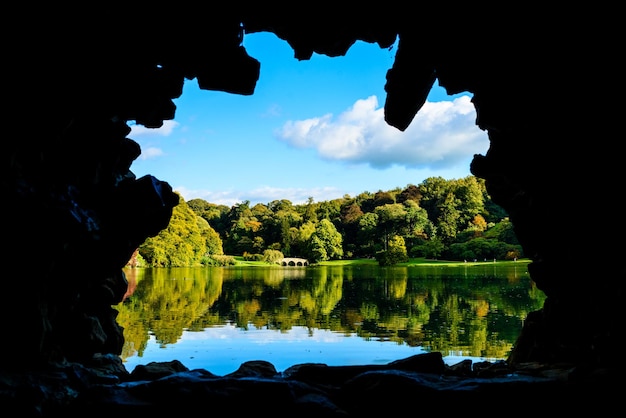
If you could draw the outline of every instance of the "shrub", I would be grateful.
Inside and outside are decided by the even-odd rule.
[[[235,265],[237,260],[232,256],[224,255],[220,255],[212,254],[214,255],[209,255],[202,258],[202,264],[206,266],[220,266]]]

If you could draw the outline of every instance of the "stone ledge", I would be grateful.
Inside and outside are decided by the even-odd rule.
[[[617,386],[612,372],[605,370],[587,370],[569,365],[543,365],[531,362],[513,368],[504,362],[472,362],[467,360],[452,366],[446,366],[440,353],[427,353],[414,356],[383,365],[343,366],[329,366],[322,364],[302,364],[293,366],[280,374],[270,362],[254,361],[243,363],[237,371],[225,376],[218,376],[204,369],[190,370],[177,360],[138,366],[130,374],[117,356],[96,356],[89,365],[70,363],[54,365],[45,370],[25,372],[0,372],[0,400],[4,411],[14,411],[5,417],[91,416],[95,413],[123,417],[135,417],[139,414],[154,417],[214,410],[224,413],[245,413],[272,417],[345,416],[364,416],[436,408],[447,413],[467,413],[477,409],[484,410],[500,405],[518,413],[535,413],[540,409],[556,413],[573,412],[592,407],[595,412],[610,411],[618,404],[613,392]]]

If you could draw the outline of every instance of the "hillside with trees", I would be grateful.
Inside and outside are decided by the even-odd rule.
[[[231,207],[211,203],[201,199],[184,200],[174,209],[172,218],[168,227],[142,244],[138,250],[139,264],[156,267],[174,267],[200,265],[221,265],[234,263],[233,255],[240,255],[249,260],[277,261],[284,257],[303,257],[314,263],[335,259],[374,258],[382,265],[393,265],[417,257],[452,260],[508,260],[523,257],[522,250],[507,214],[502,208],[492,202],[485,188],[484,180],[471,176],[460,179],[446,180],[440,177],[431,177],[418,184],[386,191],[364,192],[354,197],[347,195],[338,199],[316,202],[311,198],[304,204],[296,204],[284,199],[251,206],[249,201],[240,202]]]

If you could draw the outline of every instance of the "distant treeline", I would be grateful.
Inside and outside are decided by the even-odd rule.
[[[418,184],[386,191],[365,192],[353,197],[347,195],[338,199],[316,202],[311,198],[304,204],[295,204],[285,199],[252,206],[247,200],[230,207],[211,203],[201,199],[184,200],[181,196],[179,205],[175,207],[169,226],[154,237],[148,238],[141,246],[128,264],[158,267],[178,267],[200,265],[221,265],[234,263],[233,255],[241,255],[250,260],[262,260],[272,263],[286,257],[303,257],[314,263],[333,259],[374,258],[382,265],[391,265],[416,257],[452,260],[502,260],[519,258],[524,256],[505,210],[491,201],[483,180],[471,175],[461,179],[446,180],[440,177],[431,177]]]

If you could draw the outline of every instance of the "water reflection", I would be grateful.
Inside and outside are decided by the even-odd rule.
[[[129,295],[119,307],[118,321],[124,328],[125,342],[122,357],[129,365],[178,359],[191,368],[188,361],[220,374],[205,365],[218,358],[221,365],[233,371],[241,364],[242,357],[223,354],[253,348],[257,351],[246,353],[254,359],[265,359],[278,366],[272,358],[291,361],[290,365],[311,362],[323,362],[327,364],[352,364],[344,358],[352,356],[356,363],[379,361],[371,357],[361,359],[357,354],[374,349],[386,362],[418,352],[439,351],[446,356],[477,357],[491,360],[506,359],[528,313],[541,307],[545,298],[530,279],[524,263],[495,264],[487,262],[457,267],[379,267],[374,265],[325,267],[234,267],[129,269],[125,270],[129,283]],[[261,344],[268,345],[271,340],[271,352],[258,349]],[[300,345],[293,342],[302,336],[308,336]],[[192,353],[181,351],[187,346],[193,346]],[[314,351],[324,355],[313,356]]]

